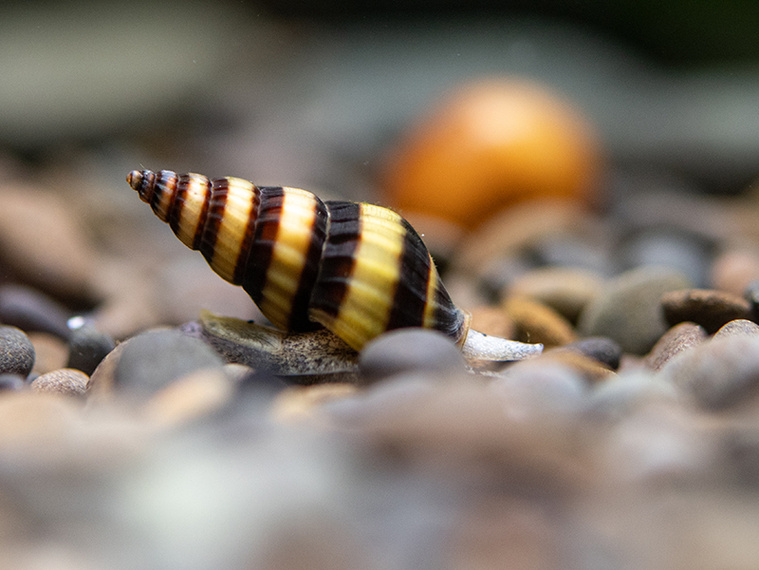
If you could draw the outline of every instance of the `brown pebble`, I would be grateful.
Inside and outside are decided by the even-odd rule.
[[[752,315],[750,303],[744,298],[734,294],[722,291],[705,289],[684,289],[665,293],[661,298],[661,304],[665,318],[671,326],[686,321],[691,321],[703,326],[710,335],[714,333],[722,326],[733,319],[750,319]]]
[[[743,295],[749,284],[753,281],[759,280],[759,252],[752,249],[741,248],[728,250],[719,255],[712,264],[711,273],[711,283],[714,289],[725,291],[739,296]]]
[[[554,267],[545,267],[533,270],[515,279],[509,286],[507,291],[508,295],[525,296],[532,297],[557,311],[571,322],[576,323],[581,312],[587,303],[600,293],[604,283],[601,278],[591,272],[576,268]]]
[[[276,398],[272,404],[271,413],[275,420],[286,423],[308,420],[318,416],[318,407],[325,403],[350,396],[356,393],[357,389],[355,385],[347,383],[327,383],[308,386],[293,386],[282,391]]]
[[[156,393],[145,403],[143,410],[147,419],[155,425],[166,427],[179,425],[207,415],[217,410],[230,401],[234,390],[234,381],[221,369],[202,369],[188,374],[174,381],[169,385]]]
[[[613,371],[608,367],[591,357],[572,349],[560,347],[546,352],[538,358],[543,362],[553,362],[567,367],[578,374],[588,382],[592,384],[606,380],[615,375]]]
[[[68,346],[66,342],[60,338],[49,333],[37,332],[32,332],[27,335],[34,346],[35,352],[35,362],[32,371],[37,374],[44,374],[65,367],[68,357]]]
[[[37,449],[49,450],[64,442],[75,423],[78,410],[73,399],[50,393],[34,393],[30,391],[18,391],[16,392],[4,392],[0,399],[0,450],[12,449],[26,454]]]
[[[728,336],[759,336],[759,326],[755,322],[744,319],[735,319],[725,324],[715,333],[714,338],[720,338]]]
[[[570,323],[557,312],[544,304],[530,298],[521,296],[512,296],[506,298],[503,304],[504,309],[516,326],[516,340],[531,343],[541,343],[546,347],[562,346],[577,339]]]
[[[78,397],[84,397],[88,380],[87,375],[80,371],[73,369],[64,368],[49,372],[37,377],[30,385],[32,390],[38,392],[54,393]]]
[[[516,330],[513,322],[506,312],[503,308],[485,305],[480,305],[470,310],[471,318],[471,328],[484,334],[496,336],[508,339],[512,339],[516,333]]]
[[[648,368],[658,371],[668,362],[674,357],[689,348],[697,345],[703,342],[707,339],[707,334],[703,327],[691,322],[682,322],[669,329],[658,341],[646,358],[645,363]]]

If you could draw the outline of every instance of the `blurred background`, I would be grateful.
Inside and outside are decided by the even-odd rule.
[[[607,2],[418,0],[414,2],[283,1],[265,0],[258,2],[5,2],[0,19],[0,106],[0,142],[9,161],[44,163],[80,152],[130,168],[139,161],[147,167],[206,172],[211,176],[236,175],[260,182],[318,187],[340,194],[370,195],[376,191],[376,172],[405,127],[453,86],[488,75],[513,75],[541,81],[581,110],[600,134],[605,153],[613,163],[667,168],[707,191],[736,192],[754,178],[759,147],[759,76],[757,72],[759,5],[749,1],[630,1]]]

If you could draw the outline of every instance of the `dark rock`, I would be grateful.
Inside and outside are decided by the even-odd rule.
[[[97,366],[102,360],[115,346],[114,340],[109,336],[88,325],[85,325],[72,331],[69,346],[68,360],[66,367],[80,370],[86,374],[91,376]]]
[[[442,374],[451,374],[462,373],[465,369],[465,361],[458,347],[447,337],[440,332],[418,328],[409,328],[386,332],[367,344],[359,354],[358,363],[361,383],[371,383],[393,375],[408,372],[434,372]]]
[[[34,348],[31,342],[24,332],[15,327],[9,326],[0,326],[0,373],[6,373],[17,374],[25,378],[29,375],[34,364],[35,356]]]
[[[60,304],[37,290],[28,287],[17,285],[5,285],[0,288],[0,322],[7,325],[15,326],[27,332],[43,332],[54,335],[67,341],[71,332],[67,324],[70,314],[68,310]]]
[[[667,292],[661,296],[661,304],[665,318],[671,326],[686,321],[692,321],[702,326],[711,335],[727,322],[736,319],[750,319],[752,315],[750,303],[745,299],[736,295],[722,291],[705,289],[685,289]]]
[[[567,350],[575,351],[591,358],[603,364],[612,370],[618,370],[622,354],[622,350],[618,343],[612,339],[605,337],[592,337],[578,340],[564,346],[563,348]]]

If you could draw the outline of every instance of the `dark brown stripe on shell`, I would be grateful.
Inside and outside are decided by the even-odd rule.
[[[204,223],[201,231],[199,249],[207,261],[211,264],[213,259],[215,247],[220,225],[223,221],[227,198],[229,184],[226,178],[213,179],[210,197]]]
[[[175,187],[175,195],[172,207],[168,217],[168,223],[175,235],[179,235],[181,215],[185,202],[185,196],[187,189],[187,182],[188,178],[185,174],[178,177]]]
[[[260,214],[262,199],[261,193],[259,187],[253,186],[253,190],[254,202],[251,207],[246,224],[243,238],[240,244],[240,249],[234,273],[234,278],[233,283],[237,285],[242,284],[245,278],[247,268],[250,261],[250,256],[254,246],[258,219]]]
[[[405,219],[400,219],[405,231],[402,255],[400,261],[398,282],[387,327],[388,330],[404,327],[423,325],[425,309],[427,302],[427,291],[430,275],[431,259],[421,239],[413,228]]]
[[[155,179],[153,196],[150,204],[153,211],[162,220],[167,223],[175,197],[176,179],[176,175],[173,171],[163,170],[158,173]],[[162,209],[162,204],[168,196],[166,203],[166,207]]]
[[[350,281],[353,270],[356,250],[361,237],[360,210],[360,204],[356,203],[340,201],[329,201],[325,203],[330,217],[327,239],[325,243],[320,269],[311,296],[310,307],[321,310],[334,317],[338,315]]]
[[[308,310],[312,292],[314,288],[322,260],[322,254],[327,236],[329,215],[326,205],[316,196],[315,206],[316,210],[313,225],[311,229],[311,240],[297,290],[293,299],[293,306],[289,326],[290,330],[297,331],[314,330],[322,326],[312,321],[308,317]]]
[[[138,187],[134,189],[137,190],[142,201],[151,204],[153,196],[156,176],[154,172],[149,170],[142,170],[144,171],[139,171],[140,179]]]
[[[243,288],[251,297],[256,304],[260,303],[268,271],[277,237],[285,191],[282,187],[259,187],[259,201],[257,217],[253,228],[254,233],[245,268],[240,277],[240,282]]]

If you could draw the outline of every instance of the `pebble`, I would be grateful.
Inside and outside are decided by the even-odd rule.
[[[64,368],[40,375],[31,382],[30,387],[33,391],[38,392],[52,393],[83,398],[85,394],[88,381],[88,376],[79,370]]]
[[[614,250],[614,257],[623,270],[644,266],[660,266],[679,271],[687,277],[689,281],[697,286],[705,286],[709,279],[713,244],[700,234],[673,227],[662,226],[644,228],[631,234]]]
[[[639,407],[660,402],[675,403],[678,397],[678,393],[675,387],[671,384],[646,371],[633,371],[619,374],[608,381],[599,383],[592,388],[586,411],[590,418],[617,421]]]
[[[0,210],[0,264],[19,282],[33,287],[73,306],[88,308],[94,306],[98,298],[92,277],[97,271],[95,264],[97,254],[79,225],[72,204],[68,204],[55,194],[41,191],[35,188],[10,188],[6,186],[3,190],[3,206]]]
[[[571,267],[541,267],[528,272],[514,279],[505,289],[504,296],[510,295],[517,296],[529,296],[552,308],[572,323],[576,323],[579,316],[584,307],[601,292],[603,285],[603,279],[593,272]]]
[[[683,352],[681,356],[670,361],[661,369],[661,373],[688,394],[702,407],[709,410],[722,410],[745,402],[748,398],[756,393],[759,386],[759,337],[738,335],[712,339]]]
[[[545,352],[538,358],[533,360],[536,364],[553,363],[569,368],[585,380],[588,384],[593,384],[604,381],[614,376],[613,371],[608,367],[592,357],[574,350],[570,350],[563,347],[559,347]]]
[[[354,384],[337,382],[307,386],[296,386],[287,388],[279,393],[271,405],[270,414],[276,422],[291,423],[306,421],[312,421],[319,417],[326,419],[322,412],[322,407],[336,401],[340,401],[355,394],[357,389]]]
[[[206,369],[195,370],[175,380],[155,393],[142,407],[142,412],[146,420],[153,425],[161,427],[173,427],[206,417],[219,410],[225,405],[229,403],[234,393],[234,386],[233,382],[222,368],[216,369]]]
[[[0,373],[6,373],[17,374],[25,378],[29,375],[33,367],[35,359],[35,351],[33,345],[27,336],[23,331],[15,327],[9,326],[0,326]]]
[[[503,301],[502,306],[515,325],[516,331],[515,340],[530,343],[541,343],[547,348],[564,345],[572,342],[577,338],[570,322],[553,309],[544,304],[525,296],[510,296]]]
[[[600,336],[609,337],[619,343],[623,351],[641,355],[648,352],[668,327],[660,311],[660,299],[665,292],[685,288],[690,284],[687,278],[677,271],[659,267],[641,267],[623,273],[606,283],[603,292],[588,304],[583,311],[578,322],[578,330],[581,336]]]
[[[752,313],[752,318],[759,320],[759,280],[755,280],[750,282],[747,286],[744,295],[748,301],[751,307]]]
[[[6,373],[2,373],[4,374],[0,374],[0,391],[14,391],[19,390],[25,387],[26,385],[25,379],[21,375]]]
[[[759,281],[759,253],[756,249],[740,248],[732,248],[719,254],[712,264],[710,282],[712,288],[737,295],[744,295],[752,282]]]
[[[72,331],[68,347],[68,359],[66,367],[80,370],[86,374],[91,376],[97,366],[102,360],[115,346],[114,340],[108,335],[99,331],[95,328],[89,325],[84,325]]]
[[[707,332],[699,325],[689,322],[682,322],[669,329],[656,343],[646,358],[646,366],[656,371],[660,370],[670,360],[684,351],[705,341],[708,337]]]
[[[71,331],[66,323],[72,314],[61,304],[33,288],[10,284],[0,287],[0,322],[7,325],[15,326],[27,332],[42,332],[51,334],[65,340],[69,337]]]
[[[727,322],[736,319],[750,319],[752,315],[750,303],[742,297],[722,291],[699,289],[685,289],[665,292],[661,298],[661,305],[665,318],[671,326],[686,321],[692,321],[702,326],[711,335]]]
[[[728,322],[719,329],[718,329],[713,338],[721,338],[731,336],[748,336],[759,337],[759,326],[755,322],[743,319],[736,319]]]
[[[68,346],[67,342],[57,336],[52,335],[48,333],[36,332],[32,332],[27,335],[34,346],[35,352],[35,361],[32,369],[33,373],[42,374],[66,367],[68,356]]]
[[[79,410],[74,399],[62,397],[58,394],[44,393],[36,393],[29,390],[22,390],[4,394],[0,398],[0,450],[6,453],[12,451],[27,457],[36,452],[46,455],[51,451],[60,451],[61,446],[67,445],[72,429],[78,424]],[[6,460],[9,456],[3,455]]]
[[[564,346],[565,349],[579,352],[599,362],[612,370],[616,370],[619,368],[622,355],[622,350],[618,343],[612,339],[605,337],[591,337],[578,340]]]
[[[360,382],[369,384],[397,374],[412,372],[433,372],[446,375],[461,373],[465,370],[465,361],[459,349],[448,337],[437,331],[415,328],[408,328],[386,332],[367,344],[359,354],[358,362]]]
[[[170,329],[155,329],[137,335],[118,345],[100,363],[90,378],[88,389],[92,397],[107,397],[113,391],[139,399],[149,397],[167,386],[177,379],[196,370],[207,368],[221,368],[224,363],[217,353],[201,340],[189,337],[176,330]]]
[[[471,328],[487,335],[497,336],[502,338],[513,339],[516,333],[515,327],[513,322],[502,308],[494,306],[484,305],[478,305],[470,310],[471,320],[470,324]]]

